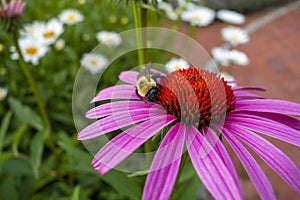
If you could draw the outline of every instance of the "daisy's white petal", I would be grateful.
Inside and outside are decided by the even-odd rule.
[[[182,20],[188,22],[192,25],[194,26],[198,26],[203,27],[201,26],[206,26],[213,22],[215,16],[215,12],[212,10],[208,8],[204,7],[198,7],[196,8],[187,10],[183,12],[181,16]]]
[[[249,37],[246,31],[240,28],[234,27],[226,27],[221,30],[221,33],[224,40],[234,46],[241,44],[247,43],[249,41]]]
[[[220,77],[223,77],[225,81],[229,82],[228,83],[228,85],[235,86],[236,86],[235,79],[234,77],[226,72],[222,72],[221,74],[220,72]]]
[[[100,72],[105,69],[105,68],[108,64],[108,61],[103,55],[99,54],[91,53],[89,54],[84,54],[81,60],[81,62],[82,66],[89,70],[92,74],[96,74]]]
[[[229,66],[230,64],[230,50],[227,49],[222,47],[214,47],[211,52],[214,60],[219,64],[221,64],[223,66]]]
[[[230,58],[233,63],[240,65],[245,65],[249,64],[249,60],[246,54],[240,51],[236,50],[232,50],[230,53]]]
[[[74,9],[66,9],[68,10],[64,10],[59,16],[59,20],[63,23],[66,24],[71,25],[75,24],[84,20],[84,16],[78,11]]]
[[[48,50],[48,47],[44,44],[39,41],[36,41],[29,38],[25,38],[23,39],[19,39],[18,43],[19,43],[20,48],[25,61],[25,62],[29,62],[33,64],[34,65],[38,65],[39,61],[42,57],[44,57]]]
[[[0,87],[0,101],[4,100],[6,97],[8,92],[9,91],[5,88]]]
[[[241,24],[245,22],[245,16],[243,14],[233,11],[229,10],[225,10],[225,9],[223,10],[219,10],[217,13],[217,18],[225,22],[233,24]]]
[[[96,38],[99,42],[108,47],[115,47],[119,46],[122,42],[122,38],[121,37],[118,33],[114,32],[105,31],[101,31],[96,34]]]
[[[189,66],[188,62],[183,59],[179,58],[172,58],[171,60],[166,63],[166,69],[168,72],[172,72],[180,69],[185,69],[189,68]]]

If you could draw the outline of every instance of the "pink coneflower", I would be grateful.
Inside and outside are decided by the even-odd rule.
[[[149,139],[165,127],[170,128],[162,140],[153,160],[144,186],[143,199],[168,199],[172,191],[178,171],[182,155],[186,148],[191,161],[201,181],[215,199],[243,199],[241,188],[235,168],[222,142],[224,138],[234,150],[244,167],[262,199],[276,199],[274,192],[270,183],[258,164],[241,142],[241,141],[254,151],[259,156],[295,190],[300,194],[300,171],[292,161],[280,150],[258,134],[259,133],[299,146],[300,142],[300,121],[288,115],[300,116],[300,105],[286,101],[267,99],[243,90],[262,90],[254,87],[232,87],[222,78],[213,73],[195,68],[189,68],[172,72],[158,82],[159,91],[156,102],[144,102],[135,93],[138,73],[133,71],[124,72],[119,76],[120,80],[129,83],[110,87],[100,91],[92,101],[114,100],[112,102],[103,104],[94,108],[87,112],[86,117],[99,119],[81,131],[78,136],[78,140],[86,140],[120,129],[130,126],[106,144],[95,156],[91,165],[102,175],[116,166]]]
[[[7,4],[6,0],[2,0],[2,4],[0,8],[0,16],[6,18],[12,18],[20,15],[23,11],[26,5],[26,2],[22,2],[22,0],[12,0],[8,3]]]

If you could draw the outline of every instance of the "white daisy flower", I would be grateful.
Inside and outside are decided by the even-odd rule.
[[[65,40],[61,39],[58,39],[54,45],[54,47],[57,51],[61,51],[65,46]]]
[[[47,53],[48,49],[48,47],[44,44],[40,42],[27,38],[23,38],[18,41],[22,54],[24,58],[25,62],[29,62],[33,64],[33,65],[37,65],[39,63],[39,59],[43,57]]]
[[[172,4],[167,3],[163,1],[159,1],[161,2],[158,2],[158,9],[163,10],[168,18],[169,19],[175,21],[178,19],[178,15],[171,5]]]
[[[222,36],[224,40],[234,46],[241,44],[247,43],[249,41],[249,37],[246,31],[240,28],[230,26],[230,27],[223,28],[221,31]]]
[[[177,70],[181,69],[185,69],[189,68],[189,66],[188,62],[183,59],[179,58],[172,58],[171,60],[166,63],[166,70],[170,73]]]
[[[24,25],[23,29],[20,30],[20,33],[22,37],[35,37],[40,31],[41,30],[42,30],[45,24],[44,22],[37,21],[33,21],[32,23]]]
[[[96,33],[96,38],[98,41],[99,42],[108,47],[116,47],[120,45],[122,41],[122,40],[121,36],[118,33],[114,32],[105,31],[101,31],[101,32]]]
[[[63,30],[63,25],[60,21],[56,19],[53,19],[46,23],[42,26],[40,31],[36,34],[38,38],[41,38],[42,42],[43,42],[47,45],[49,45],[55,43],[56,39],[63,33],[64,29]]]
[[[230,59],[234,64],[243,65],[247,65],[249,64],[249,60],[247,55],[244,53],[240,51],[236,50],[232,50],[230,53]]]
[[[216,47],[212,49],[212,55],[215,61],[221,65],[224,66],[229,66],[233,64],[242,65],[247,65],[249,62],[249,60],[246,54],[240,51],[236,50],[231,50],[221,47]]]
[[[158,2],[158,6],[157,4],[159,10],[163,10],[163,11],[167,12],[171,10],[173,10],[173,9],[172,5],[166,2],[162,1]]]
[[[212,10],[208,8],[204,7],[198,7],[196,8],[191,10],[187,10],[182,13],[181,16],[182,20],[189,23],[194,26],[198,26],[203,27],[201,26],[206,26],[213,22],[215,16],[215,12]]]
[[[84,54],[81,60],[81,62],[82,66],[86,68],[88,70],[93,74],[96,74],[100,72],[105,69],[108,64],[108,61],[103,55],[94,53],[90,53],[88,54]]]
[[[84,16],[78,11],[74,9],[66,9],[68,10],[64,10],[59,16],[59,20],[63,23],[66,24],[71,25],[75,24],[84,20]]]
[[[214,60],[219,64],[221,64],[223,66],[229,66],[231,63],[230,54],[230,50],[227,49],[222,47],[214,47],[211,52]]]
[[[223,9],[225,10],[219,10],[217,13],[217,18],[225,22],[233,24],[241,24],[245,22],[245,16],[242,14],[235,11],[227,10]]]
[[[222,72],[219,74],[221,78],[222,76],[226,82],[227,81],[229,85],[234,86],[236,86],[236,81],[234,77],[228,73],[226,72]]]
[[[8,92],[9,91],[5,88],[0,87],[0,101],[4,100],[6,97]]]

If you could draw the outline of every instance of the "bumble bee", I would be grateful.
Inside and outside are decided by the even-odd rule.
[[[152,75],[149,68],[146,68],[144,72],[140,73],[137,78],[136,91],[137,96],[141,98],[140,99],[146,98],[148,101],[153,102],[157,102],[160,89],[160,87],[156,82],[156,78],[159,78],[163,76],[157,75]]]

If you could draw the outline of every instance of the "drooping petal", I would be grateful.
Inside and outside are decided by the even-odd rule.
[[[136,110],[132,110],[134,111],[128,110],[127,112],[119,113],[115,113],[111,116],[106,117],[95,122],[91,124],[82,130],[78,135],[78,140],[85,140],[93,138],[110,132],[142,121],[150,119],[152,117],[158,116],[165,115],[164,111],[161,109],[151,109],[143,108],[145,109]]]
[[[265,89],[258,87],[244,87],[238,86],[234,86],[231,88],[235,91],[240,90],[246,90],[261,91],[265,91]]]
[[[222,132],[224,137],[228,142],[235,152],[239,158],[239,159],[243,165],[249,176],[249,177],[253,183],[261,198],[262,199],[276,199],[274,192],[271,185],[266,176],[256,161],[242,144],[241,145],[235,137],[231,134],[231,130],[223,129]]]
[[[249,129],[258,132],[284,141],[293,144],[297,146],[300,146],[300,136],[299,131],[288,126],[266,118],[255,115],[249,115],[238,113],[229,113],[231,114],[226,117],[226,120],[230,123],[238,124],[239,126],[249,130]]]
[[[103,100],[120,99],[139,99],[139,98],[136,94],[136,87],[132,85],[116,85],[118,86],[113,86],[106,88],[102,90],[95,96],[91,102],[91,103]]]
[[[229,125],[229,124],[225,126],[235,135],[244,142],[262,158],[274,171],[278,174],[300,194],[300,171],[289,157],[285,155],[282,151],[269,142],[263,138],[252,132],[245,129],[242,129],[237,126]]]
[[[242,98],[263,98],[262,96],[252,93],[240,91],[234,91],[234,95],[237,97]]]
[[[143,196],[142,200],[147,200],[168,199],[172,191],[176,178],[181,158],[183,147],[186,130],[186,126],[179,122],[171,128],[164,138],[156,153],[151,165],[150,169],[150,173],[148,174],[144,188]]]
[[[241,197],[242,195],[242,191],[241,187],[236,170],[230,157],[224,146],[219,138],[216,134],[216,133],[211,130],[210,128],[205,126],[205,127],[202,128],[204,136],[220,157],[225,165],[229,172],[232,176],[238,188],[240,195]]]
[[[155,134],[160,130],[175,120],[176,118],[170,115],[166,116],[165,114],[161,116],[157,117],[132,127],[121,133],[114,138],[103,147],[95,156],[92,162],[93,167],[102,175],[117,165],[127,157],[147,140]]]
[[[120,80],[125,82],[128,83],[133,84],[131,85],[136,85],[137,80],[138,72],[130,70],[128,71],[124,71],[120,73],[119,78]]]
[[[135,110],[137,109],[146,108],[150,109],[152,107],[158,107],[157,104],[154,104],[150,102],[136,101],[119,101],[115,102],[112,102],[104,104],[101,105],[94,108],[93,108],[86,113],[86,118],[92,119],[104,117],[110,115],[114,113],[127,111],[128,110]]]
[[[283,114],[300,116],[300,104],[295,103],[282,100],[259,99],[258,99],[254,99],[256,100],[244,100],[236,103],[236,109],[239,110],[253,111],[262,112],[267,112]]]
[[[236,184],[234,180],[224,163],[220,157],[213,148],[195,127],[191,127],[187,130],[186,139],[187,147],[189,155],[196,171],[202,182],[206,187],[211,194],[215,199],[243,199]]]

